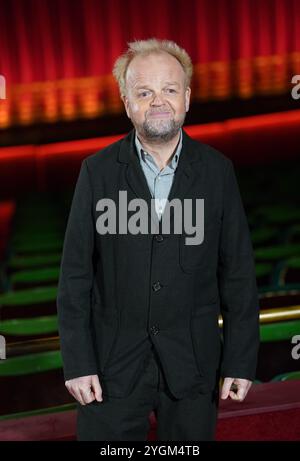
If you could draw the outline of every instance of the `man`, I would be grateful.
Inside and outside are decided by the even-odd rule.
[[[215,435],[220,377],[224,378],[220,398],[230,398],[240,402],[244,399],[255,376],[257,353],[259,342],[259,310],[253,254],[248,226],[231,161],[210,146],[192,140],[181,128],[189,108],[192,65],[188,54],[174,42],[152,39],[130,43],[127,52],[116,61],[114,71],[127,114],[135,128],[124,138],[83,160],[73,199],[66,231],[57,299],[60,335],[66,387],[78,402],[78,440],[146,440],[149,427],[149,414],[153,409],[156,415],[158,440],[213,440]],[[178,210],[170,206],[173,198],[181,204],[187,199],[194,215],[201,199],[204,204],[204,224],[201,243],[187,244],[187,226],[178,234]],[[148,207],[142,216],[157,224],[153,232],[121,232],[125,216],[128,222],[134,218],[134,206],[128,206],[125,212],[120,199],[120,192],[126,193],[127,205],[140,198]],[[112,232],[101,231],[105,220],[109,221],[112,215],[117,221],[110,228]],[[115,213],[105,212],[103,204],[115,204]],[[223,334],[221,339],[218,322],[220,312],[223,318]],[[166,232],[163,224],[165,215],[169,218],[170,229]]]

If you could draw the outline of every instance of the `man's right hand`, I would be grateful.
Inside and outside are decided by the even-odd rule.
[[[66,386],[69,392],[81,405],[85,405],[95,400],[99,401],[99,402],[103,400],[102,395],[102,389],[99,380],[98,375],[91,375],[89,376],[85,376],[72,379],[65,382],[65,386]]]

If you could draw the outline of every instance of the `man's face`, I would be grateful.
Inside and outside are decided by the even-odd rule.
[[[133,59],[128,67],[126,75],[126,95],[123,99],[126,111],[138,133],[145,139],[151,141],[167,141],[174,138],[183,124],[187,112],[189,108],[190,94],[190,88],[185,86],[185,74],[183,69],[177,59],[167,53],[163,52],[144,56],[138,56]]]

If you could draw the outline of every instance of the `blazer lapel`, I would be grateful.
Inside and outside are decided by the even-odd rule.
[[[132,190],[136,197],[142,199],[147,203],[149,219],[152,218],[155,228],[158,228],[159,222],[156,214],[154,209],[151,214],[151,206],[154,208],[154,205],[151,200],[152,198],[147,182],[146,178],[140,164],[139,158],[136,151],[134,140],[135,134],[134,128],[124,139],[121,145],[119,153],[119,161],[127,164],[126,175],[127,182],[130,189]]]
[[[196,178],[196,174],[195,170],[192,165],[193,162],[198,162],[202,160],[200,149],[195,146],[195,142],[186,134],[183,129],[183,134],[182,151],[180,156],[173,183],[169,194],[168,199],[170,201],[174,198],[178,198],[181,200],[185,199],[187,193],[194,183],[194,181]]]

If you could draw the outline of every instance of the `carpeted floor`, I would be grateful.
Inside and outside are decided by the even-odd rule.
[[[216,437],[217,441],[279,441],[286,440],[291,441],[300,440],[300,380],[293,381],[259,384],[252,386],[246,400],[242,403],[230,401],[220,401],[220,409]],[[75,440],[76,426],[76,411],[69,411],[5,421],[0,421],[0,440],[53,440]],[[155,430],[156,424],[154,415],[152,412],[150,416],[151,428],[148,435],[148,440],[156,440]]]

